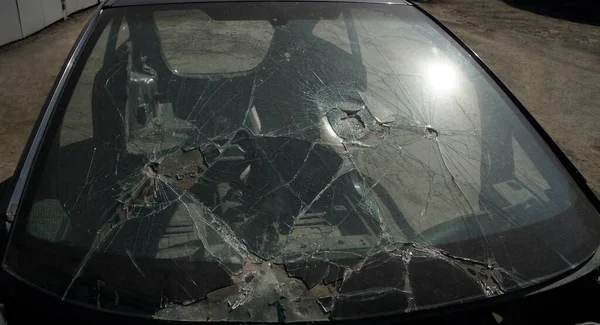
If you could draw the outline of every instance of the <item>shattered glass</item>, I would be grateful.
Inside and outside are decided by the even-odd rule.
[[[103,309],[131,311],[176,320],[287,322],[353,318],[407,312],[476,298],[491,297],[547,279],[581,262],[597,247],[596,230],[588,221],[599,216],[587,201],[582,202],[556,160],[528,128],[525,121],[464,52],[412,7],[355,4],[239,3],[190,6],[187,10],[149,9],[108,9],[101,33],[68,104],[60,132],[50,144],[28,219],[19,220],[14,238],[4,267],[66,300],[83,302]],[[15,245],[27,240],[33,248],[36,241],[63,245],[48,259],[41,248],[26,258]],[[196,27],[204,32],[214,19],[215,37],[230,35],[230,43],[211,48],[209,36],[195,44]],[[238,37],[256,37],[256,53],[252,47],[217,60],[235,44]],[[245,67],[244,71],[197,71],[212,59],[217,67]],[[53,269],[40,276],[26,264],[28,258],[37,258],[36,266]],[[179,29],[186,37],[179,40],[160,38]],[[169,63],[170,51],[177,54],[177,72]],[[265,36],[265,23],[273,29]]]

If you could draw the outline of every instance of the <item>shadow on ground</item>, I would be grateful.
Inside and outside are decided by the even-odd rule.
[[[532,12],[536,14],[543,15],[574,22],[600,26],[600,1],[596,0],[502,0],[505,2],[514,7]]]

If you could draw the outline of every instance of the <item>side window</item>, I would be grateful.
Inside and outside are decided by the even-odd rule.
[[[344,17],[341,14],[338,19],[332,20],[322,20],[318,21],[313,31],[313,35],[314,35],[334,45],[352,55],[352,50],[350,41]]]
[[[60,133],[60,147],[91,138],[93,134],[92,119],[92,95],[95,76],[102,67],[106,56],[112,54],[129,39],[129,33],[128,26],[124,18],[119,25],[116,42],[111,42],[111,28],[105,28],[94,48],[88,57],[80,77],[75,87],[67,108]]]
[[[78,143],[89,139],[93,136],[92,102],[95,83],[100,70],[106,68],[106,64],[112,64],[106,60],[121,60],[117,55],[119,47],[125,46],[129,38],[129,29],[124,19],[114,23],[109,22],[98,39],[89,56],[85,59],[85,63],[67,106],[59,136],[60,151],[72,152],[74,147],[86,151],[85,146],[78,147]],[[51,171],[43,184],[43,190],[38,191],[36,201],[31,207],[27,231],[32,237],[52,242],[60,242],[66,239],[73,222],[72,208],[67,208],[67,204],[73,204],[84,199],[84,184],[82,188],[72,187],[76,194],[72,201],[66,200],[61,202],[57,197],[61,197],[61,187],[69,188],[70,175],[80,174],[74,169],[63,170],[52,161],[48,161],[45,168]],[[91,165],[85,160],[94,157],[84,153],[81,161],[82,165]],[[73,176],[74,180],[82,176]]]
[[[120,25],[118,34],[117,35],[116,49],[119,49],[125,42],[129,41],[129,30],[128,25],[125,19],[124,17]]]

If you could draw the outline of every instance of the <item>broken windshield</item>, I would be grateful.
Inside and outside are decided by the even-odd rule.
[[[105,9],[62,96],[21,206],[4,267],[17,276],[61,298],[104,309],[176,320],[285,322],[359,318],[401,313],[499,295],[553,278],[587,259],[597,247],[598,215],[522,115],[466,52],[412,6],[347,3],[262,3],[254,2]]]

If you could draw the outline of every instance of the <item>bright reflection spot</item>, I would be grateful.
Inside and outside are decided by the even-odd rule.
[[[457,76],[455,68],[451,64],[447,63],[439,62],[434,63],[430,64],[426,67],[426,72],[425,76],[427,81],[430,85],[434,89],[439,92],[447,92],[454,89],[457,85]]]

